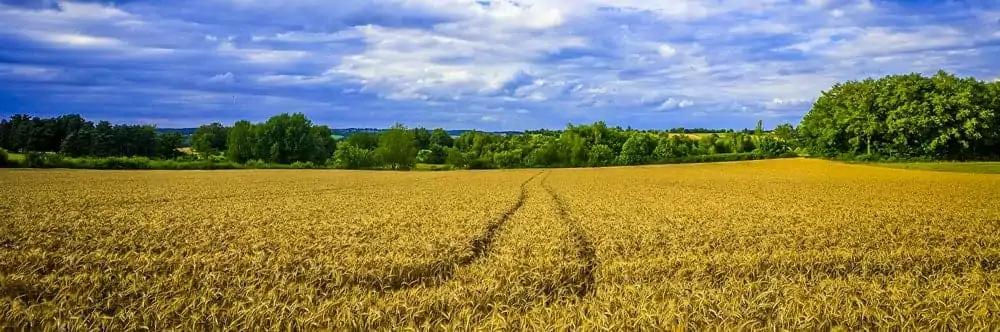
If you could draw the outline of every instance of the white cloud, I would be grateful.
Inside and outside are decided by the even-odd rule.
[[[677,109],[689,107],[694,105],[693,101],[685,99],[679,99],[669,98],[655,109],[660,111],[667,110]]]
[[[131,16],[130,14],[120,10],[115,7],[92,3],[85,3],[69,1],[63,1],[59,3],[60,9],[58,13],[61,18],[72,19],[105,20],[126,18]]]
[[[225,73],[216,75],[212,77],[207,80],[208,83],[225,84],[232,84],[235,80],[235,75],[231,72],[227,72]]]
[[[495,30],[477,31],[484,28],[471,25],[464,27],[456,25],[446,25],[432,31],[411,29],[396,29],[373,26],[366,26],[357,28],[369,47],[363,53],[347,56],[330,72],[358,79],[360,83],[378,89],[391,91],[390,95],[403,98],[408,96],[423,99],[428,94],[483,94],[496,92],[520,73],[533,67],[533,61],[540,57],[566,47],[584,45],[580,38],[527,32]]]
[[[77,33],[43,32],[41,31],[25,31],[24,34],[33,39],[64,47],[116,47],[124,45],[123,41],[113,38],[86,35]]]
[[[227,54],[241,58],[246,62],[266,65],[289,64],[304,59],[311,54],[305,51],[287,50],[276,50],[261,48],[241,48],[236,46],[230,41],[222,42],[218,47],[218,51]]]
[[[805,99],[798,99],[794,98],[790,99],[775,98],[770,101],[763,103],[767,109],[776,109],[790,107],[798,106],[810,103],[810,101]]]
[[[657,49],[659,54],[665,58],[669,58],[675,55],[677,52],[675,48],[667,44],[662,44]]]
[[[831,57],[842,58],[850,58],[895,53],[936,49],[955,46],[971,46],[973,40],[970,36],[952,27],[934,26],[925,26],[918,31],[910,32],[902,32],[880,27],[861,30],[851,39],[834,43],[828,43],[828,47],[821,51],[820,54]]]
[[[270,85],[318,85],[330,83],[333,79],[332,77],[323,75],[317,76],[293,75],[264,75],[257,77],[257,82]]]
[[[340,42],[357,39],[361,37],[356,30],[345,30],[332,33],[322,33],[294,32],[280,33],[272,35],[256,35],[252,36],[252,41],[276,41],[298,43],[313,43],[336,42]]]
[[[735,34],[781,34],[790,33],[794,31],[792,27],[784,23],[767,20],[753,20],[748,22],[737,25],[731,28],[728,32]]]
[[[1000,37],[996,24],[1000,14],[979,14],[960,6],[944,20],[914,10],[912,19],[899,19],[898,6],[862,0],[540,0],[369,0],[347,1],[302,0],[287,2],[248,0],[210,0],[181,10],[156,3],[121,2],[118,7],[74,1],[61,10],[27,10],[0,4],[0,34],[43,44],[60,61],[98,66],[126,55],[156,55],[163,59],[131,74],[94,70],[114,82],[133,82],[161,71],[166,85],[186,84],[180,80],[196,77],[195,85],[236,83],[232,90],[251,86],[276,94],[294,94],[320,87],[329,88],[332,101],[348,93],[347,103],[400,105],[415,108],[466,109],[472,104],[502,111],[467,114],[463,121],[527,119],[519,114],[574,116],[585,118],[626,117],[631,110],[684,109],[683,115],[702,114],[718,115],[738,109],[726,106],[735,101],[766,114],[785,114],[801,108],[834,82],[893,73],[943,68],[964,73],[995,73],[975,66],[992,65],[990,44]],[[79,73],[71,68],[54,74],[42,68],[0,69],[0,74],[22,81],[30,77],[61,77]],[[213,21],[207,10],[226,10],[226,19]],[[205,77],[202,66],[215,71]]]
[[[806,0],[809,5],[822,8],[827,6],[828,5],[833,1],[831,0]]]
[[[12,76],[33,81],[49,81],[58,78],[62,71],[63,70],[38,66],[9,64],[0,64],[0,77]]]

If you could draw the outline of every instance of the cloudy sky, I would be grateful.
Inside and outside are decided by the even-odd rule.
[[[603,120],[611,124],[641,128],[692,127],[751,128],[759,118],[769,127],[784,122],[797,123],[818,95],[836,81],[907,72],[934,73],[938,68],[990,81],[1000,77],[1000,4],[990,0],[455,0],[248,0],[96,1],[0,0],[0,117],[20,112],[43,116],[77,112],[87,118],[178,127],[243,119],[259,121],[280,112],[303,112],[316,122],[337,127],[386,127],[397,121],[413,126],[495,130],[546,128]]]

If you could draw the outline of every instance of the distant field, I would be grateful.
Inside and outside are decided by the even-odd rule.
[[[23,161],[25,160],[25,156],[24,154],[16,153],[8,153],[8,157],[10,160],[17,161]]]
[[[172,171],[0,170],[0,325],[14,330],[251,329],[286,330],[456,329],[513,330],[648,330],[680,328],[691,330],[833,330],[997,330],[1000,322],[1000,175],[932,173],[805,159],[784,159],[748,162],[584,169],[423,172],[375,172],[318,170]]]
[[[672,136],[684,136],[695,139],[699,139],[703,136],[709,136],[713,134],[709,133],[670,133],[667,135]]]
[[[893,163],[875,164],[879,166],[894,168],[918,170],[956,172],[979,173],[1000,174],[1000,162],[931,162],[927,163]]]

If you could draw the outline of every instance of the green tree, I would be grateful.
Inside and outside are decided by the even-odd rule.
[[[117,150],[114,146],[114,129],[110,122],[106,121],[101,121],[94,127],[93,142],[94,142],[93,153],[97,156],[103,157],[115,155]]]
[[[157,153],[160,158],[165,158],[167,159],[176,157],[182,155],[182,152],[178,151],[178,148],[184,143],[184,137],[181,133],[174,132],[157,135],[158,144]]]
[[[390,168],[396,170],[408,170],[413,168],[416,163],[416,153],[417,151],[412,131],[407,130],[405,126],[397,123],[390,129],[380,134],[379,139],[379,146],[377,153],[385,164]]]
[[[333,137],[332,129],[327,126],[314,126],[310,128],[310,136],[313,141],[313,154],[312,161],[317,164],[321,164],[323,163],[334,155],[337,146],[336,141]]]
[[[95,129],[93,124],[88,122],[76,131],[65,138],[61,144],[60,153],[74,157],[79,157],[93,155],[95,154]]]
[[[191,137],[192,148],[196,151],[208,155],[213,155],[217,153],[227,151],[228,135],[229,128],[219,123],[212,123],[212,124],[200,126],[194,132]]]
[[[632,133],[624,144],[618,158],[618,163],[622,165],[636,165],[646,163],[650,160],[657,143],[649,134],[643,133]]]
[[[608,166],[613,164],[615,160],[615,154],[613,150],[606,145],[602,144],[596,144],[591,147],[588,153],[588,164],[591,166]]]
[[[379,135],[375,133],[365,132],[356,132],[347,136],[344,141],[345,143],[362,149],[373,150],[377,148],[379,144]]]
[[[454,144],[454,139],[448,132],[441,128],[435,128],[432,132],[429,138],[429,143],[432,145],[437,145],[443,147],[452,147]]]
[[[784,123],[777,126],[773,131],[774,136],[779,139],[788,142],[793,142],[796,138],[796,134],[795,129],[792,125],[787,123]]]
[[[333,158],[333,166],[337,168],[348,169],[369,169],[381,167],[383,163],[374,151],[357,147],[347,143],[343,143],[338,145]]]
[[[446,164],[451,165],[456,168],[466,168],[469,163],[469,159],[467,155],[460,150],[456,148],[446,148]]]
[[[257,143],[254,136],[254,126],[248,121],[242,120],[235,123],[229,131],[227,142],[227,156],[231,161],[239,163],[244,163],[252,159],[257,159],[255,153]]]
[[[893,75],[875,79],[837,83],[828,91],[824,91],[811,110],[804,116],[797,133],[799,143],[813,154],[831,156],[841,154],[884,155],[901,158],[918,157],[940,159],[992,158],[1000,155],[996,147],[997,110],[990,84],[971,78],[960,78],[940,70],[935,76],[927,78],[919,74]]]
[[[415,149],[422,150],[429,149],[431,144],[431,137],[432,133],[428,129],[421,127],[412,129],[414,139]]]

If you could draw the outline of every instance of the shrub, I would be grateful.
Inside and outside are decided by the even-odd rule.
[[[304,162],[298,161],[291,164],[291,168],[294,169],[313,169],[317,168],[315,164],[310,161]]]
[[[0,148],[0,166],[4,166],[8,165],[9,161],[9,156],[6,150]]]
[[[450,165],[433,165],[428,169],[431,171],[446,171],[453,170],[453,167]]]
[[[335,161],[335,167],[345,169],[367,169],[376,168],[384,164],[378,154],[373,151],[349,145],[350,144],[342,144],[337,150],[334,157]]]
[[[24,163],[26,167],[33,168],[41,168],[45,167],[45,154],[36,152],[30,152],[25,155],[25,159]]]
[[[263,161],[259,159],[251,159],[253,160],[249,160],[243,165],[247,168],[256,169],[260,169],[267,168],[268,164]]]
[[[466,168],[475,170],[478,169],[491,169],[495,168],[491,160],[487,159],[489,157],[483,157],[479,158],[476,158],[469,161]]]

